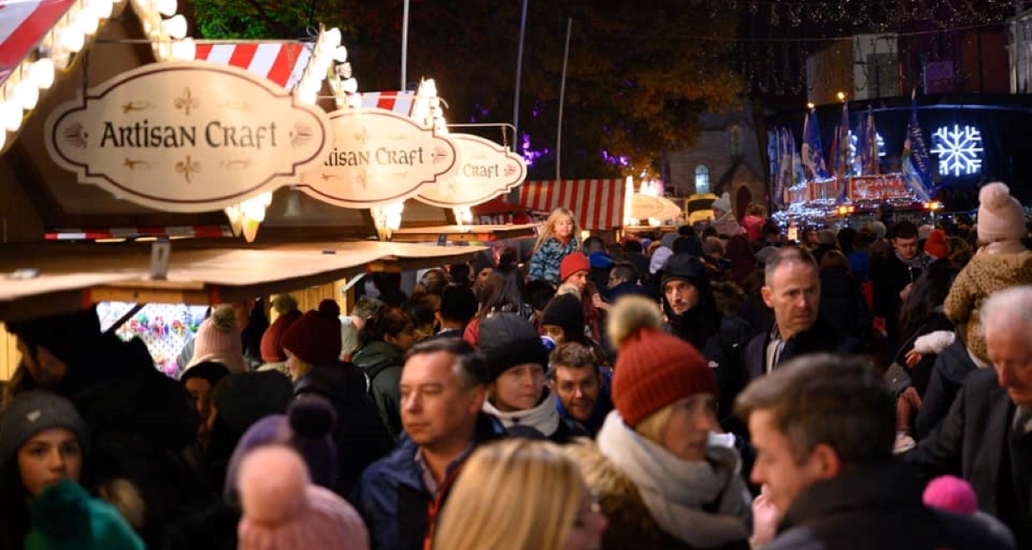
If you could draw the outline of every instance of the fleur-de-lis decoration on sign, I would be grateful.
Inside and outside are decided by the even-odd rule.
[[[436,146],[431,156],[434,163],[445,162],[449,160],[450,156],[448,151],[445,147],[441,146]]]
[[[297,123],[290,134],[291,142],[291,147],[296,148],[303,146],[313,139],[314,135],[313,129],[309,126],[301,123]]]
[[[64,129],[63,134],[66,141],[71,145],[77,148],[84,149],[87,147],[87,135],[82,124],[78,122],[75,122]]]
[[[176,98],[173,103],[176,109],[182,109],[185,115],[189,116],[192,109],[196,109],[200,104],[198,100],[193,96],[190,88],[185,88],[183,95]]]
[[[359,131],[354,134],[354,139],[361,144],[365,144],[369,141],[369,136],[367,130],[365,126],[361,126]]]
[[[201,166],[199,162],[192,160],[191,156],[188,155],[185,159],[176,163],[175,168],[176,172],[184,175],[187,183],[191,183],[193,174],[201,170]]]
[[[148,109],[154,106],[150,101],[131,101],[122,105],[123,115],[132,111],[140,111]]]

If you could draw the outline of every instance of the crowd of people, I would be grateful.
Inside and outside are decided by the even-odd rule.
[[[581,235],[575,214],[560,207],[544,222],[532,254],[524,259],[512,248],[494,249],[466,262],[422,271],[409,294],[396,274],[373,274],[374,285],[345,312],[331,299],[304,313],[289,294],[214,307],[180,357],[175,379],[156,370],[145,345],[103,332],[93,309],[11,323],[22,358],[0,401],[0,549],[110,548],[295,550],[305,548],[462,550],[483,549],[1032,549],[1032,254],[1024,211],[1003,183],[983,186],[977,222],[938,227],[902,221],[836,229],[806,229],[795,243],[755,204],[740,221],[718,200],[713,223],[611,242]]]

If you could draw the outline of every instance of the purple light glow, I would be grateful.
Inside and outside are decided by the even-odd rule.
[[[608,164],[626,167],[630,165],[628,156],[616,156],[610,155],[607,150],[602,150],[602,156],[603,160]]]
[[[549,149],[545,148],[541,150],[535,150],[531,149],[530,135],[526,133],[521,133],[521,142],[519,154],[523,157],[528,167],[533,165],[536,160],[541,157],[549,154]]]

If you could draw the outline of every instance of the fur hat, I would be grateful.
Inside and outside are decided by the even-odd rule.
[[[297,308],[297,301],[289,295],[284,294],[276,297],[272,303],[272,307],[278,312],[278,317],[264,333],[260,345],[260,349],[262,360],[269,363],[284,362],[286,358],[282,345],[282,337],[286,330],[303,315]]]
[[[328,400],[316,394],[306,394],[293,401],[285,414],[269,415],[254,423],[244,434],[235,448],[227,468],[225,495],[228,500],[232,499],[238,489],[237,478],[242,461],[254,450],[266,445],[275,444],[290,446],[302,457],[312,480],[315,484],[332,489],[337,478],[336,447],[333,438],[337,420],[335,410]]]
[[[561,327],[567,341],[583,341],[585,325],[585,318],[582,303],[575,296],[567,294],[555,297],[545,308],[541,317],[541,325],[555,325]]]
[[[730,194],[727,192],[725,192],[717,199],[712,202],[711,209],[718,209],[725,213],[731,212],[731,205]]]
[[[488,366],[488,382],[492,382],[508,369],[527,363],[536,363],[548,368],[548,352],[533,324],[516,313],[500,312],[481,320],[479,336],[479,349],[486,355]]]
[[[949,254],[949,250],[947,245],[944,231],[940,229],[934,229],[929,235],[924,247],[925,253],[937,259],[945,259]]]
[[[982,187],[979,192],[979,205],[977,221],[977,234],[980,241],[987,243],[1004,240],[1021,240],[1026,234],[1026,226],[1022,207],[1018,200],[1010,195],[1008,186],[999,182],[993,182]]]
[[[88,447],[90,442],[84,420],[71,402],[66,398],[58,394],[40,390],[35,390],[17,394],[0,416],[0,467],[13,459],[24,443],[39,433],[52,428],[66,428],[76,436],[84,450]]]
[[[344,500],[325,488],[311,484],[303,460],[294,452],[286,447],[274,445],[256,450],[244,459],[241,466],[239,479],[242,515],[238,528],[238,549],[252,550],[311,548],[367,548],[369,544],[368,532],[354,508]]]
[[[241,335],[241,329],[237,324],[235,313],[231,305],[223,305],[215,308],[210,316],[201,323],[195,338],[194,356],[188,364],[187,369],[196,364],[205,361],[214,361],[222,363],[232,372],[243,372],[247,370],[243,357],[243,349]]]
[[[589,258],[580,252],[572,252],[564,257],[560,264],[560,282],[564,282],[569,277],[580,271],[590,271],[591,268]]]
[[[303,362],[313,366],[318,366],[334,362],[339,359],[342,348],[340,309],[336,302],[330,299],[326,299],[319,303],[319,309],[306,312],[302,317],[288,327],[282,336],[282,348],[296,355]]]
[[[79,484],[71,481],[63,481],[48,488],[30,504],[30,511],[32,527],[25,539],[25,550],[143,550],[147,547],[114,506],[101,499],[92,498]]]
[[[645,297],[629,296],[619,300],[610,313],[609,330],[610,341],[617,343],[619,351],[614,369],[611,392],[614,404],[626,424],[632,428],[651,415],[680,400],[701,393],[717,394],[717,383],[715,374],[707,361],[698,350],[686,342],[661,330],[662,320],[657,305]]]

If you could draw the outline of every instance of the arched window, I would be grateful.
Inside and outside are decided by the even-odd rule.
[[[734,124],[729,130],[729,145],[730,155],[733,157],[739,157],[744,154],[743,147],[743,134],[742,127],[738,124]]]
[[[706,165],[698,165],[695,170],[695,193],[710,193],[709,169]]]

